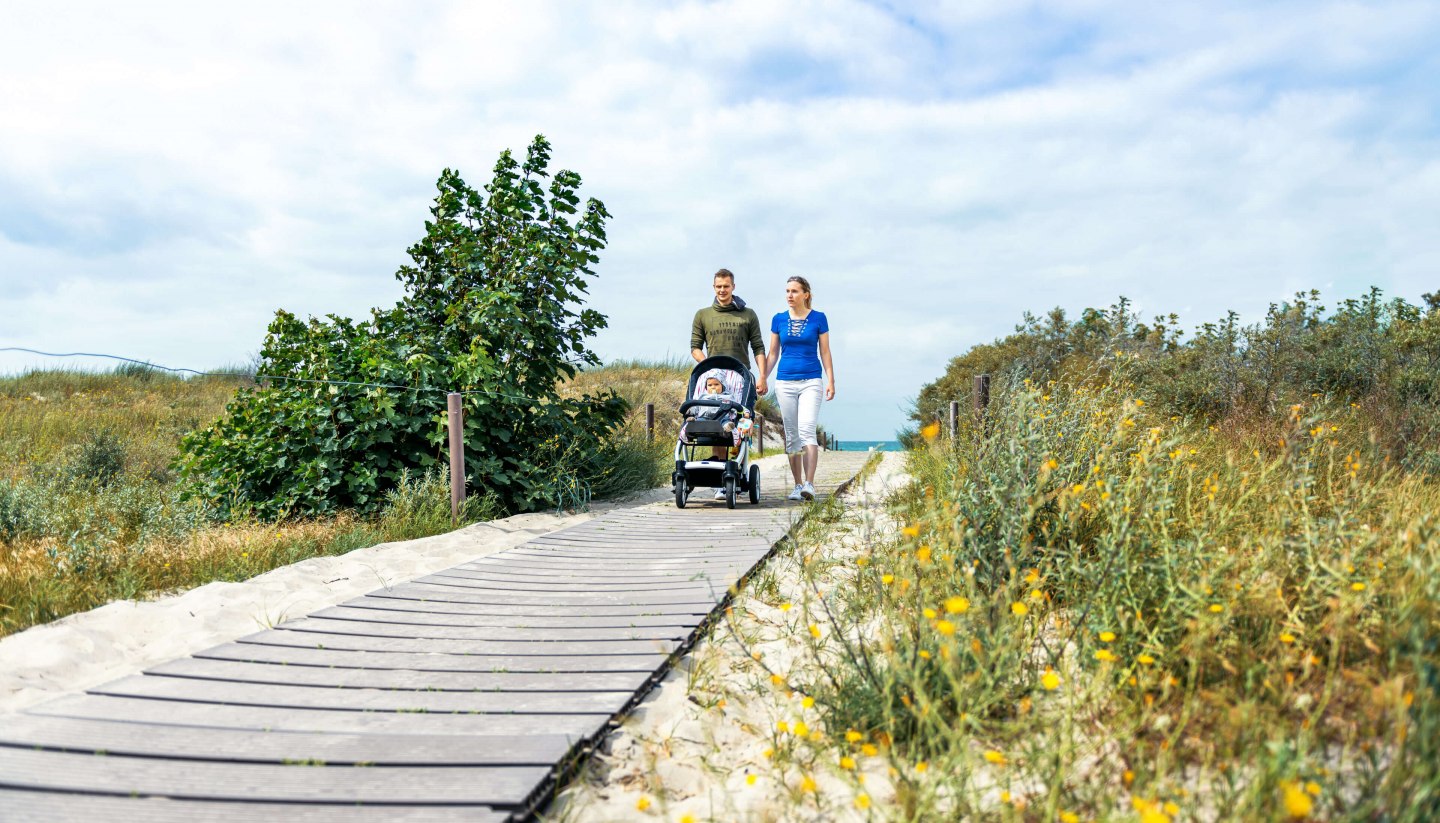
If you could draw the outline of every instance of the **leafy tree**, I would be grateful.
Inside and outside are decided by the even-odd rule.
[[[537,135],[521,164],[505,150],[483,192],[470,188],[454,170],[443,171],[424,237],[407,251],[412,262],[396,273],[407,293],[394,308],[373,310],[368,321],[358,322],[333,315],[303,321],[282,309],[269,327],[258,370],[262,386],[241,391],[218,422],[184,440],[180,468],[191,495],[208,500],[226,515],[248,512],[264,517],[328,512],[339,508],[374,509],[405,472],[424,471],[446,459],[445,393],[463,391],[468,483],[509,510],[531,509],[554,502],[557,488],[583,481],[594,460],[578,465],[552,457],[558,454],[603,454],[605,434],[625,415],[625,402],[613,394],[567,399],[556,393],[557,381],[598,360],[586,341],[607,324],[604,315],[581,305],[605,238],[606,209],[598,199],[579,200],[580,175],[566,170],[549,177],[550,144]]]

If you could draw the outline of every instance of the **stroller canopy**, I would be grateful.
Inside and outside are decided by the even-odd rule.
[[[718,377],[725,387],[725,394],[732,400],[740,404],[753,413],[756,400],[753,375],[738,359],[725,355],[716,355],[702,360],[691,371],[685,399],[692,400],[705,395],[704,380],[712,376]]]

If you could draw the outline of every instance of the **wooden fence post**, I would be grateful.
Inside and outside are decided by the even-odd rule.
[[[950,401],[948,412],[948,433],[949,437],[953,442],[957,435],[958,417],[959,413],[958,411],[959,405],[958,401]]]
[[[654,403],[645,403],[645,415],[646,443],[654,443],[655,412]]]
[[[764,450],[764,418],[757,416],[755,422],[757,433],[757,456],[763,456]]]
[[[983,421],[990,401],[990,376],[985,374],[974,376],[974,413],[977,421]]]
[[[462,398],[460,393],[452,392],[447,395],[447,416],[449,440],[450,474],[452,518],[452,528],[458,526],[459,513],[465,501],[466,493]]]

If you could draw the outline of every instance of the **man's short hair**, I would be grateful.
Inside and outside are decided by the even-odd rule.
[[[728,278],[733,283],[735,279],[734,275],[729,269],[721,268],[713,275],[712,280],[722,278]]]

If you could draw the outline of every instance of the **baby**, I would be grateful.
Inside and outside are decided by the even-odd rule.
[[[726,400],[730,399],[725,392],[723,384],[718,377],[712,376],[705,379],[705,393],[698,399],[717,400]]]

